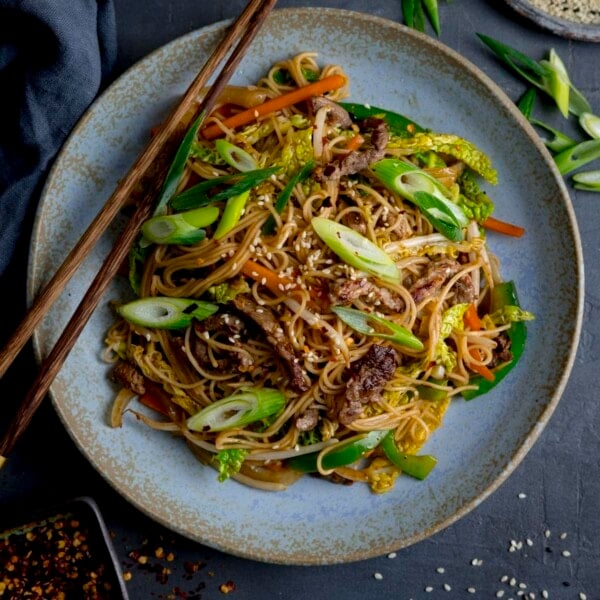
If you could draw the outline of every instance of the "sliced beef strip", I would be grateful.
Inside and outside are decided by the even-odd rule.
[[[379,287],[366,279],[358,280],[345,280],[343,283],[330,287],[329,295],[332,304],[350,305],[355,299],[367,297],[367,303],[382,305],[391,311],[397,313],[404,309],[405,304],[403,299],[397,294],[385,288]]]
[[[392,348],[374,343],[364,356],[350,366],[350,377],[346,385],[346,390],[343,405],[339,413],[339,419],[341,423],[347,425],[359,417],[365,404],[372,402],[377,402],[381,400],[381,392],[386,384],[392,377],[398,365],[399,359],[396,351]]]
[[[314,408],[309,408],[301,415],[297,418],[295,423],[296,427],[299,431],[311,431],[317,426],[318,422],[318,410]]]
[[[352,126],[353,122],[348,112],[341,106],[337,103],[323,96],[311,97],[307,102],[309,111],[310,111],[314,114],[320,109],[324,107],[328,108],[327,122],[331,124],[337,125],[343,128],[348,128]]]
[[[139,395],[143,395],[146,391],[146,378],[135,366],[127,362],[120,362],[112,369],[112,377],[124,387]]]
[[[443,258],[432,261],[427,267],[424,275],[416,280],[408,290],[417,304],[436,293],[450,278],[461,270],[461,264],[455,260],[446,258]],[[463,302],[471,302],[475,297],[475,290],[470,276],[466,273],[455,287],[456,295],[456,303]]]
[[[232,301],[233,305],[243,314],[248,317],[266,334],[268,343],[273,346],[276,353],[285,363],[291,378],[291,385],[296,391],[303,392],[307,391],[309,387],[298,359],[295,354],[291,343],[281,326],[277,317],[268,307],[259,305],[249,294],[239,294]]]
[[[341,177],[357,173],[367,168],[373,163],[383,158],[389,138],[389,133],[386,122],[382,119],[371,117],[360,122],[359,126],[362,132],[365,129],[371,129],[370,144],[366,149],[362,150],[353,151],[340,158],[337,158],[323,167],[321,171],[315,170],[315,177],[323,181],[340,179]]]
[[[505,332],[502,332],[496,339],[497,345],[493,352],[492,360],[488,366],[492,368],[498,365],[511,361],[513,357],[512,353],[510,349],[511,345],[511,340]]]

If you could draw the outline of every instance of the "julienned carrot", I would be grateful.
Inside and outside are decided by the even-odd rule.
[[[525,233],[525,229],[519,226],[497,219],[493,217],[489,216],[484,220],[482,224],[484,228],[508,235],[516,237],[521,237]]]
[[[478,331],[482,329],[482,324],[477,312],[475,304],[471,303],[465,312],[463,318],[466,325],[473,331]],[[494,381],[495,377],[492,371],[487,366],[476,363],[469,363],[469,368],[480,375],[488,381]],[[469,352],[472,358],[480,361],[481,357],[479,350],[476,348],[470,348]]]
[[[249,123],[257,119],[257,118],[296,104],[313,96],[318,96],[341,87],[347,82],[346,78],[338,74],[334,74],[268,100],[263,103],[245,110],[230,117],[223,120],[222,123],[225,127],[232,129]],[[214,139],[223,133],[220,127],[216,124],[212,124],[202,130],[202,136],[208,140]]]
[[[475,304],[471,303],[468,307],[464,314],[463,318],[465,323],[472,331],[476,331],[480,330],[482,326],[481,321],[477,313],[477,310]]]
[[[357,150],[364,142],[364,138],[359,134],[357,134],[351,138],[347,143],[345,149],[349,152],[351,152]]]
[[[241,272],[246,276],[265,285],[273,294],[280,295],[283,291],[296,289],[298,286],[297,282],[291,278],[283,276],[276,272],[252,260],[247,260],[243,266]]]

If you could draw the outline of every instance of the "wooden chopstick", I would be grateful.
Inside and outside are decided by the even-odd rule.
[[[213,53],[160,130],[143,152],[51,280],[37,298],[16,331],[0,354],[0,378],[30,337],[34,330],[90,250],[124,205],[129,196],[165,147],[171,144],[183,118],[192,107],[213,73],[238,39],[239,41],[198,108],[198,113],[208,114],[230,79],[248,47],[260,29],[277,0],[251,0],[245,9],[230,27],[225,37]],[[21,404],[0,445],[0,469],[20,436],[24,432],[106,289],[126,257],[143,221],[150,216],[156,189],[153,188],[144,196],[124,229],[52,350],[40,367],[37,377]],[[161,180],[167,174],[164,167],[152,176]]]

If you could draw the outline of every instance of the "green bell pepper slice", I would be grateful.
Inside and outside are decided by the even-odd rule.
[[[404,473],[420,480],[425,479],[436,465],[438,460],[433,456],[429,455],[413,455],[404,453],[399,450],[395,442],[393,430],[389,430],[383,438],[381,442],[381,448],[388,459],[399,469]]]
[[[387,433],[386,429],[382,431],[377,430],[366,433],[362,433],[342,441],[324,455],[321,464],[324,469],[328,470],[352,464],[364,456],[370,451],[376,448]],[[313,473],[318,471],[317,464],[317,459],[320,452],[314,452],[289,459],[286,464],[292,469],[306,473]]]

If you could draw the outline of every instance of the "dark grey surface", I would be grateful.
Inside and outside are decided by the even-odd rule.
[[[118,496],[81,456],[46,401],[0,475],[0,511],[48,503],[61,498],[85,494],[96,498],[113,537],[124,569],[133,575],[127,586],[133,599],[168,598],[223,598],[220,585],[232,580],[236,588],[230,597],[240,599],[374,599],[497,598],[496,591],[504,590],[503,598],[531,597],[541,598],[545,589],[550,599],[600,599],[600,408],[598,402],[600,271],[599,261],[600,195],[575,191],[569,186],[582,237],[586,275],[586,295],[583,332],[572,375],[556,411],[543,435],[506,483],[466,517],[427,540],[397,552],[396,556],[326,567],[286,567],[258,563],[229,556],[180,537],[150,521]],[[474,35],[480,31],[511,44],[535,58],[543,58],[553,46],[565,62],[573,80],[600,113],[600,44],[572,41],[552,35],[515,15],[503,2],[488,0],[455,0],[451,3],[440,1],[442,28],[441,41],[477,65],[516,100],[526,87],[500,65]],[[238,1],[115,0],[119,29],[119,73],[157,47],[196,28],[238,15],[245,2]],[[0,383],[1,423],[6,423],[35,370],[28,350]],[[321,6],[363,11],[400,22],[400,0],[306,2],[281,0],[277,7]],[[22,263],[13,266],[14,288],[2,290],[0,306],[15,315],[0,325],[4,339],[22,311]],[[549,104],[539,103],[539,114],[557,127],[577,132],[575,124],[566,125]],[[135,564],[129,553],[140,551],[150,557],[146,566]],[[158,558],[153,554],[160,547],[174,556]],[[512,540],[523,545],[509,553]],[[200,568],[193,573],[192,563]]]

